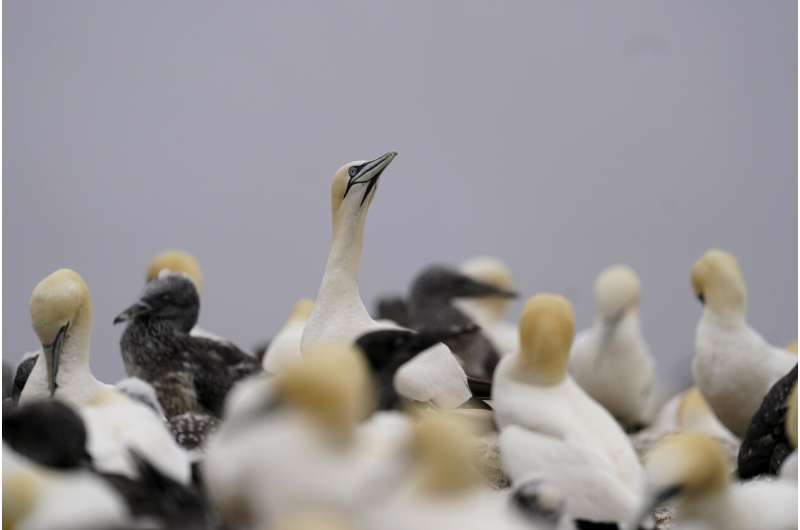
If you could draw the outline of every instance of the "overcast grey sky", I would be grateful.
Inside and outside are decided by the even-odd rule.
[[[576,307],[578,329],[589,325],[593,314],[592,284],[604,266],[626,261],[642,276],[642,322],[664,380],[686,382],[700,308],[689,287],[689,267],[708,248],[716,245],[738,255],[749,287],[751,323],[774,343],[783,344],[797,334],[797,1],[710,1],[508,2],[468,1],[200,1],[140,2],[7,0],[4,4],[4,172],[3,353],[11,362],[37,346],[26,304],[34,284],[59,266],[77,269],[90,285],[95,307],[92,366],[99,378],[110,382],[124,375],[113,317],[138,297],[148,260],[164,247],[182,247],[198,255],[207,281],[200,324],[246,347],[279,329],[296,297],[316,295],[329,246],[329,178],[342,163],[396,150],[401,154],[384,176],[367,223],[361,286],[368,307],[379,292],[404,290],[417,269],[431,262],[457,263],[476,254],[493,254],[507,260],[525,297],[544,290],[565,293]]]

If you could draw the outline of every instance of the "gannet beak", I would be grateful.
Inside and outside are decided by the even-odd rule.
[[[377,182],[382,173],[394,159],[397,155],[396,151],[391,151],[375,159],[365,163],[349,178],[344,195],[346,197],[351,187],[357,184],[367,184],[367,188],[361,201],[362,205]]]
[[[504,289],[488,283],[480,282],[466,276],[464,277],[458,288],[458,292],[455,293],[455,297],[462,298],[479,298],[488,297],[515,298],[519,295],[514,291]]]
[[[140,300],[125,310],[114,318],[113,323],[115,325],[124,322],[132,320],[138,316],[146,314],[153,310],[152,306],[144,301]]]
[[[59,329],[53,341],[50,345],[43,345],[47,367],[48,377],[48,385],[50,392],[50,396],[53,397],[58,387],[57,382],[57,378],[61,353],[65,337],[70,323],[68,322]]]
[[[703,305],[705,305],[705,298],[703,294],[701,293],[696,295],[699,302]]]

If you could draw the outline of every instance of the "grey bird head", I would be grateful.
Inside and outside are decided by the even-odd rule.
[[[155,279],[147,283],[139,300],[117,316],[114,320],[114,324],[129,321],[158,321],[171,323],[184,332],[188,332],[193,328],[197,321],[200,305],[198,293],[193,282],[186,276],[174,273],[162,273]]]
[[[513,298],[517,296],[516,292],[503,289],[493,285],[475,280],[450,267],[438,265],[433,265],[426,268],[417,275],[412,284],[411,293],[412,300],[424,299],[431,300],[436,299],[449,301],[458,298],[501,297]]]

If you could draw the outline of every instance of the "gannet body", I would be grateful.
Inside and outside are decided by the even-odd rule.
[[[360,432],[356,423],[369,412],[369,378],[363,358],[350,347],[328,346],[310,350],[301,360],[290,363],[265,386],[261,407],[245,411],[225,423],[209,442],[203,469],[211,496],[224,518],[257,521],[263,524],[279,521],[298,511],[321,508],[335,509],[343,513],[354,513],[396,481],[404,459],[386,441],[397,437],[388,436],[383,428]]]
[[[692,372],[696,384],[719,419],[735,435],[742,437],[766,394],[774,384],[797,364],[797,357],[785,350],[772,346],[746,323],[746,286],[736,259],[728,253],[710,249],[692,268],[691,280],[695,293],[705,306],[697,328],[695,346],[696,352],[692,365]]]
[[[262,359],[262,366],[265,372],[274,375],[287,363],[300,358],[302,354],[300,346],[305,325],[313,309],[313,301],[308,299],[301,299],[295,304],[285,325],[272,339]]]
[[[646,424],[650,420],[647,416],[653,383],[654,363],[640,326],[638,311],[640,287],[638,277],[630,267],[619,265],[606,269],[599,275],[595,284],[595,294],[597,306],[597,316],[592,327],[576,335],[571,351],[569,369],[574,379],[590,396],[601,404],[626,427]]]
[[[520,353],[505,356],[500,362],[495,373],[492,394],[496,423],[501,430],[501,452],[504,470],[514,482],[526,478],[536,477],[558,484],[566,475],[561,475],[561,466],[552,463],[572,460],[582,462],[587,474],[592,472],[592,488],[582,486],[579,480],[561,485],[569,506],[568,510],[574,517],[602,522],[619,520],[621,512],[630,517],[643,483],[643,472],[630,441],[612,416],[580,388],[566,372],[573,330],[573,314],[569,302],[556,295],[537,295],[527,302],[520,321]],[[605,502],[596,502],[597,485],[609,482],[603,492],[612,496]]]
[[[377,189],[378,179],[397,153],[391,152],[369,162],[350,162],[338,170],[334,177],[331,192],[333,224],[333,238],[318,296],[302,336],[301,351],[305,353],[316,346],[327,343],[351,343],[365,333],[393,326],[374,321],[366,311],[359,292],[358,275],[363,244],[363,230],[367,212]],[[395,382],[398,392],[409,399],[424,402],[430,402],[441,407],[455,407],[467,401],[471,395],[467,386],[466,375],[457,360],[444,344],[437,344],[416,357],[397,371]]]
[[[732,530],[750,530],[754,529],[773,530],[795,528],[797,521],[797,482],[784,480],[760,481],[731,484],[726,454],[718,442],[701,433],[686,433],[667,438],[645,457],[648,480],[649,501],[642,512],[647,513],[653,508],[675,498],[679,499],[672,520],[673,528],[682,529],[708,528]]]

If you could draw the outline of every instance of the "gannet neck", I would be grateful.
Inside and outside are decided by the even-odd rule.
[[[323,307],[329,304],[335,304],[339,307],[347,307],[359,309],[366,315],[368,314],[360,296],[358,281],[363,243],[364,218],[360,216],[344,216],[338,219],[334,226],[333,238],[320,289],[315,306]]]
[[[716,309],[707,305],[704,309],[702,319],[712,323],[716,326],[728,329],[742,327],[747,325],[746,313],[742,310],[736,310],[736,308],[720,309]]]
[[[61,354],[61,361],[64,366],[70,363],[79,364],[88,366],[90,357],[91,330],[92,322],[92,305],[90,300],[86,300],[78,309],[68,331]]]

